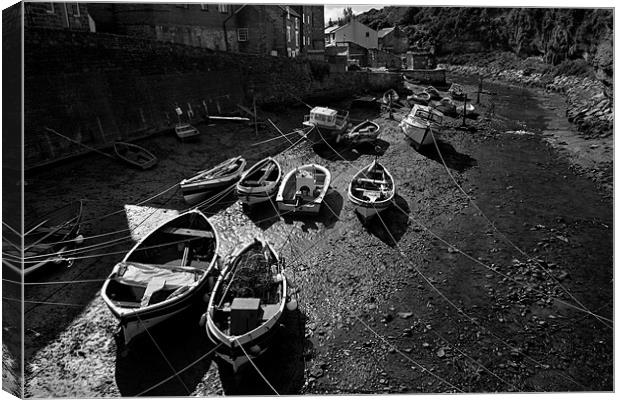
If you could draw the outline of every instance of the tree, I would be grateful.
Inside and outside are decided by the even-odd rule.
[[[348,8],[343,9],[343,20],[342,18],[343,24],[347,24],[348,23],[353,19],[354,19],[354,15],[351,7],[346,7]]]

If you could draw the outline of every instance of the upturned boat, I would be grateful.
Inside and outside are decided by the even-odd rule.
[[[142,169],[147,169],[156,165],[158,161],[157,157],[147,150],[140,146],[134,144],[122,142],[114,142],[114,151],[118,158],[135,167]]]
[[[369,143],[375,142],[379,134],[380,130],[380,126],[376,123],[372,121],[366,120],[361,123],[357,125],[350,130],[339,137],[339,141],[358,144]]]
[[[321,205],[329,187],[331,179],[331,174],[327,168],[317,164],[307,164],[294,169],[288,172],[283,179],[278,191],[276,199],[279,210],[286,213],[293,212],[297,212],[315,214],[319,213]]]
[[[255,240],[231,254],[211,294],[206,315],[206,328],[208,336],[218,346],[216,353],[221,359],[231,365],[235,371],[252,359],[258,357],[271,347],[273,334],[278,323],[283,314],[288,298],[289,286],[283,273],[284,265],[271,245],[260,239]]]
[[[21,243],[11,243],[7,240],[3,240],[3,253],[2,262],[16,271],[21,270],[23,261],[23,273],[26,277],[38,271],[63,263],[72,263],[71,258],[66,256],[65,252],[69,251],[81,242],[79,232],[82,213],[82,201],[74,201],[40,218],[36,222],[29,225],[24,229],[23,240],[23,258],[22,260]]]
[[[276,196],[282,176],[282,171],[279,163],[273,157],[268,157],[258,162],[244,173],[237,185],[236,189],[239,198],[242,203],[249,206],[259,203],[268,201]]]
[[[187,203],[192,204],[205,200],[209,195],[226,188],[233,188],[235,183],[240,179],[246,165],[246,160],[240,156],[236,156],[221,163],[210,169],[201,171],[192,177],[181,181],[180,186],[184,199]]]
[[[416,148],[433,143],[433,136],[430,132],[431,128],[434,134],[438,133],[443,120],[443,114],[439,111],[423,105],[414,105],[410,113],[403,119],[399,125],[408,139],[412,141]]]
[[[125,345],[129,344],[133,338],[189,307],[208,292],[214,283],[217,272],[216,264],[219,241],[217,232],[204,214],[197,210],[192,210],[166,221],[139,241],[114,268],[102,287],[101,295],[105,303],[119,322],[121,335]]]
[[[189,123],[179,123],[175,125],[175,133],[179,139],[185,139],[193,137],[200,135],[200,131]]]
[[[356,207],[356,212],[365,220],[370,218],[389,207],[393,200],[395,193],[395,183],[393,177],[385,167],[375,160],[369,165],[360,170],[353,178],[348,189],[348,198]]]

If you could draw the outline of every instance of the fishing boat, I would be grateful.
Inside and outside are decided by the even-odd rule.
[[[185,139],[197,136],[200,134],[200,131],[191,125],[187,123],[179,123],[175,125],[175,132],[178,138],[181,139]]]
[[[425,89],[425,92],[429,94],[431,100],[440,100],[442,97],[440,93],[437,89],[432,86],[430,86]]]
[[[147,169],[156,165],[158,161],[157,157],[144,148],[134,144],[122,142],[114,142],[114,150],[117,157],[135,167],[143,169]]]
[[[382,100],[383,104],[387,105],[390,104],[390,99],[392,103],[398,102],[399,98],[400,98],[397,92],[393,89],[388,89],[383,95]]]
[[[447,116],[457,116],[456,106],[455,102],[449,97],[443,97],[440,101],[432,102],[432,106],[443,114]]]
[[[456,111],[459,115],[463,115],[464,112],[466,116],[468,116],[472,117],[477,116],[474,105],[468,102],[458,102],[456,106]]]
[[[415,93],[411,95],[407,96],[407,100],[412,103],[418,104],[427,105],[431,99],[431,97],[429,93],[425,92],[418,92],[420,93]]]
[[[239,180],[246,165],[246,160],[240,156],[236,156],[221,163],[210,169],[201,171],[192,177],[181,181],[180,186],[184,199],[187,203],[192,204],[205,200],[209,195],[226,188],[233,188],[235,183]]]
[[[193,210],[174,217],[160,225],[138,242],[114,268],[102,287],[101,296],[113,315],[119,320],[121,336],[125,345],[129,344],[133,338],[189,307],[204,295],[215,282],[217,274],[216,264],[219,241],[217,232],[204,214],[197,210]]]
[[[465,98],[465,92],[463,86],[457,83],[452,83],[448,91],[452,98],[452,99],[457,100],[464,100]]]
[[[23,240],[23,260],[21,243],[13,243],[3,239],[3,253],[2,262],[16,271],[21,271],[23,262],[23,273],[25,277],[45,268],[64,263],[72,263],[71,259],[67,257],[65,253],[73,248],[83,240],[79,233],[82,211],[82,201],[74,201],[42,217],[35,223],[31,224],[24,229]]]
[[[249,206],[263,202],[268,201],[276,196],[282,176],[282,171],[279,163],[273,157],[267,157],[257,163],[244,173],[237,185],[236,190],[241,203]]]
[[[278,210],[286,212],[300,212],[314,214],[318,214],[322,203],[330,184],[331,178],[331,174],[328,169],[320,165],[314,164],[307,164],[289,171],[283,179],[278,191],[276,199],[278,206]]]
[[[209,338],[218,346],[216,352],[217,356],[237,370],[251,359],[255,359],[268,350],[272,344],[273,335],[289,298],[289,286],[283,273],[284,265],[271,245],[259,238],[235,251],[229,258],[211,294],[206,315],[206,330]]]
[[[349,112],[347,111],[337,110],[325,107],[315,107],[311,109],[309,116],[305,114],[303,124],[305,126],[319,128],[315,130],[320,136],[322,140],[336,140],[337,136],[345,131],[349,125]],[[326,131],[326,136],[321,133]]]
[[[375,142],[379,134],[380,126],[376,123],[372,121],[366,120],[352,128],[351,130],[342,135],[339,139],[339,141],[350,143],[358,144],[369,143]]]
[[[433,135],[429,132],[432,128],[433,133],[437,133],[441,127],[443,119],[443,114],[439,111],[423,105],[415,105],[407,116],[403,119],[399,125],[407,138],[413,142],[416,148],[433,143]]]
[[[360,170],[353,178],[348,189],[348,198],[356,207],[356,212],[365,220],[366,220],[389,207],[393,200],[395,193],[395,183],[393,177],[385,167],[375,160],[369,165]]]

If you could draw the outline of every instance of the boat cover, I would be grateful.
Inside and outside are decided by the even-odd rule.
[[[120,283],[127,285],[134,286],[147,287],[152,280],[164,280],[164,288],[169,290],[192,285],[197,281],[197,277],[196,272],[166,269],[147,264],[131,262],[120,262],[116,280]]]

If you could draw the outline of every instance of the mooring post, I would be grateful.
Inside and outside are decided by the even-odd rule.
[[[254,122],[255,132],[255,136],[258,136],[258,131],[257,118],[256,101],[256,97],[254,93],[253,96],[253,104]]]
[[[393,119],[392,108],[392,95],[393,94],[389,93],[388,100],[389,115],[389,119]]]
[[[479,75],[479,83],[477,95],[477,104],[480,104],[480,95],[482,91],[483,87],[483,80],[482,75]]]
[[[466,105],[468,100],[467,93],[465,93],[464,101],[463,112],[463,121],[462,125],[465,126],[466,126]]]

